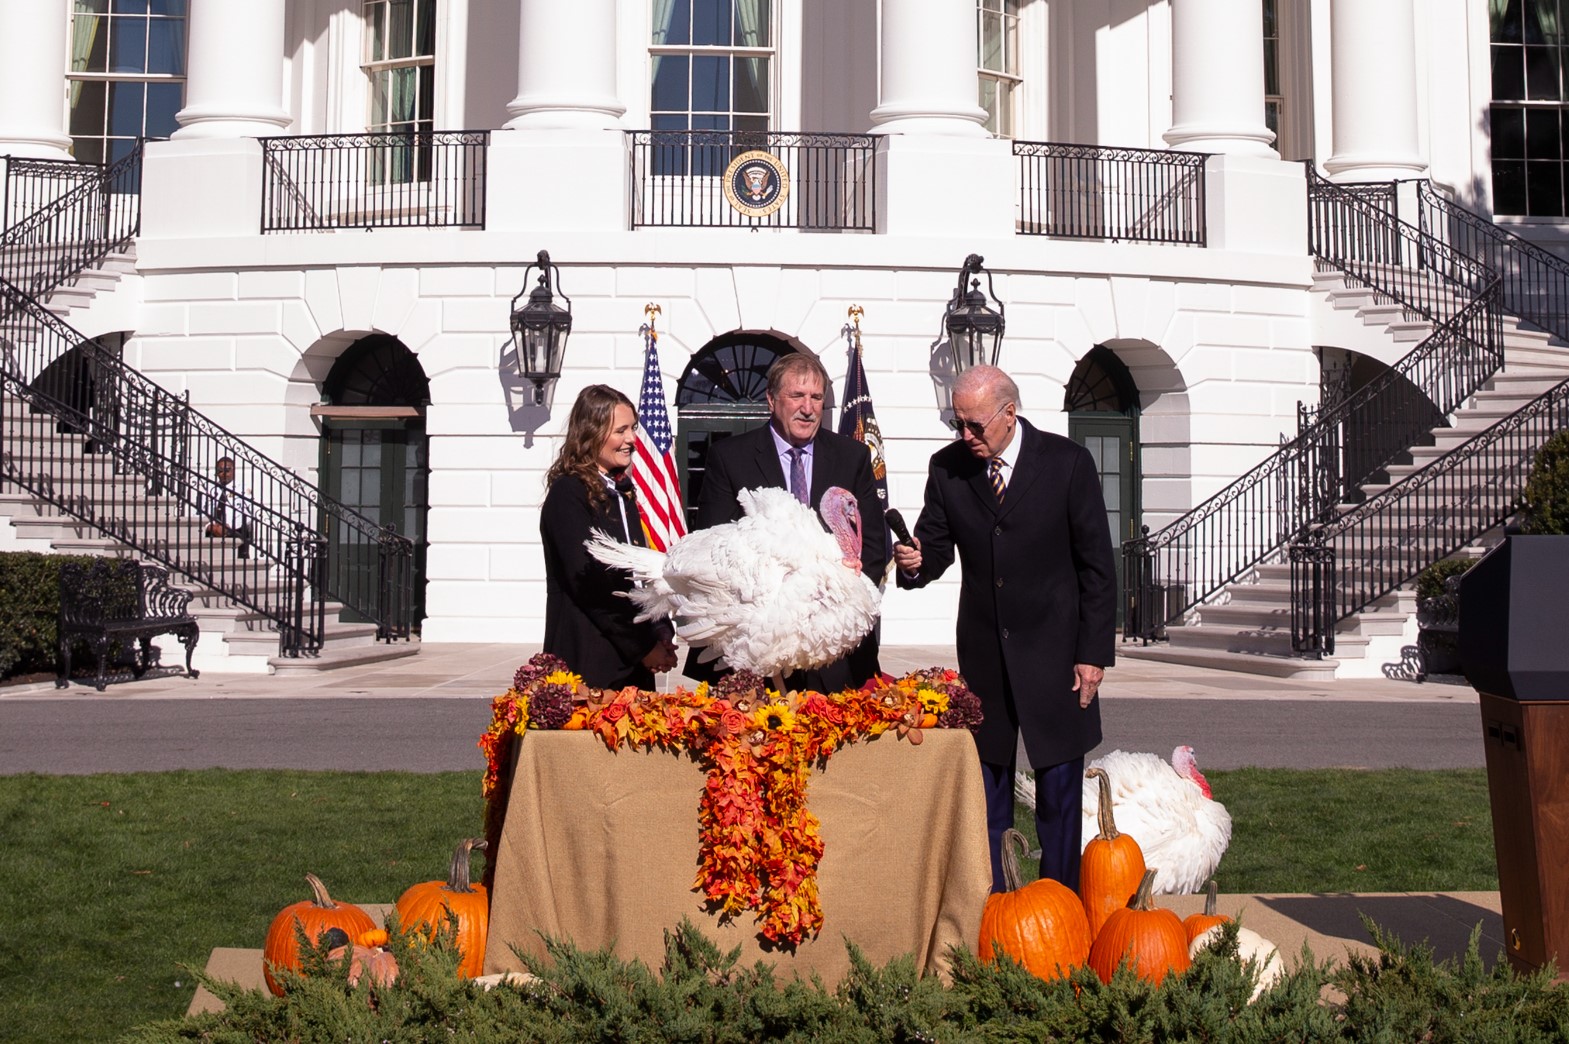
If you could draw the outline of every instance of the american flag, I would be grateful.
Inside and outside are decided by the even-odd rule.
[[[663,551],[685,534],[684,511],[678,472],[671,453],[672,433],[666,406],[657,351],[657,334],[651,322],[642,328],[646,345],[643,377],[638,408],[639,420],[635,452],[630,471],[636,488],[650,546]]]
[[[845,394],[840,417],[839,434],[853,438],[866,445],[871,456],[873,473],[880,505],[886,511],[889,505],[883,442],[875,414],[864,367],[859,321],[862,310],[857,306],[851,306],[850,313],[855,325],[845,329],[848,345],[849,359]],[[891,560],[892,539],[884,527]],[[868,525],[866,532],[871,533],[877,531],[874,526]]]

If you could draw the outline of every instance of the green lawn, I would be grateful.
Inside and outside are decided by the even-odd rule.
[[[139,1023],[184,1012],[195,988],[180,963],[201,967],[214,946],[259,946],[270,920],[282,906],[309,896],[303,874],[313,871],[340,899],[389,902],[413,882],[443,877],[455,842],[482,832],[479,772],[432,774],[214,771],[72,777],[0,776],[0,894],[8,907],[0,937],[0,1041],[102,1041]],[[1208,773],[1215,792],[1234,814],[1234,839],[1217,875],[1221,892],[1487,890],[1497,888],[1484,772],[1246,770]]]

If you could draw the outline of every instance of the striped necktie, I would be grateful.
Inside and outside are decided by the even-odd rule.
[[[1000,458],[994,457],[989,460],[989,471],[990,483],[998,504],[1002,504],[1004,499],[1006,486],[1002,469],[1003,463]]]
[[[791,473],[790,477],[791,491],[800,503],[810,506],[810,493],[807,485],[804,459],[805,455],[804,450],[800,448],[792,448],[788,451],[791,458]]]

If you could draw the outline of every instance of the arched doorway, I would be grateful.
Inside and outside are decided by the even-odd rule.
[[[1121,588],[1123,564],[1119,545],[1137,536],[1141,521],[1138,428],[1139,399],[1136,386],[1126,365],[1106,346],[1096,346],[1079,361],[1065,389],[1064,409],[1069,415],[1069,437],[1088,449],[1096,463],[1105,502],[1108,524]],[[1118,600],[1118,621],[1121,625],[1122,599]]]
[[[716,441],[763,425],[769,416],[766,398],[767,372],[775,359],[798,350],[779,337],[764,333],[740,331],[718,336],[693,356],[679,381],[676,397],[678,417],[676,447],[689,530],[695,521],[707,452]]]
[[[351,344],[336,361],[323,384],[324,403],[311,411],[322,421],[321,466],[324,492],[379,525],[389,525],[414,543],[412,622],[417,631],[423,618],[427,537],[429,459],[424,414],[429,402],[429,383],[417,358],[397,338],[372,334]],[[378,580],[375,548],[328,535],[329,570],[351,573],[355,584],[369,591]]]

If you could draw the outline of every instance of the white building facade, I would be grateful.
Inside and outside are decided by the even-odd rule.
[[[1455,0],[864,0],[0,0],[0,157],[111,163],[149,136],[142,155],[133,268],[65,314],[77,335],[120,345],[124,362],[305,480],[418,541],[418,630],[424,642],[540,640],[545,604],[537,509],[576,392],[603,381],[636,397],[643,371],[645,306],[658,305],[659,359],[682,469],[698,482],[706,439],[756,420],[762,389],[734,377],[786,350],[819,356],[843,395],[850,306],[859,306],[865,368],[883,438],[890,502],[914,519],[930,455],[943,445],[952,360],[940,325],[966,255],[979,254],[1007,324],[998,362],[1018,380],[1029,420],[1092,446],[1103,461],[1110,524],[1119,541],[1166,525],[1273,453],[1320,395],[1327,359],[1393,364],[1411,345],[1332,306],[1316,288],[1307,199],[1309,170],[1338,184],[1426,183],[1472,210],[1550,247],[1562,238],[1564,103],[1560,45],[1543,1],[1485,5]],[[538,251],[548,250],[574,319],[560,375],[537,404],[509,343],[510,308]],[[890,645],[951,642],[958,577],[919,592],[887,592],[881,640]],[[725,168],[743,151],[767,152],[790,183],[779,209],[760,214],[724,197]],[[482,132],[447,147],[442,131]]]

